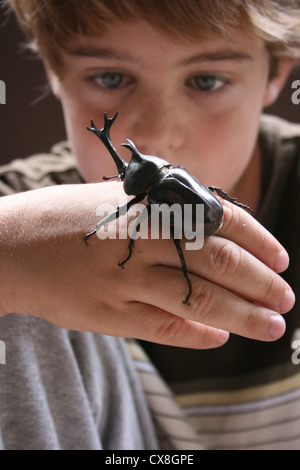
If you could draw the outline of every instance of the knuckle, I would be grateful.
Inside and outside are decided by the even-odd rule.
[[[254,337],[258,329],[261,324],[261,317],[257,308],[253,303],[252,305],[249,301],[249,306],[250,306],[248,314],[247,314],[244,327],[245,333],[248,337]]]
[[[265,255],[266,261],[265,265],[266,264],[271,267],[274,262],[274,256],[276,256],[276,258],[278,253],[279,253],[277,243],[278,243],[276,239],[270,233],[265,231],[265,232],[260,231],[259,236],[257,236],[255,240],[256,248],[257,249],[259,253],[263,253]]]
[[[255,243],[256,250],[263,252],[264,252],[270,248],[270,244],[269,233],[264,231],[258,231],[254,234],[253,243]]]
[[[195,294],[191,300],[191,304],[193,309],[193,319],[196,321],[202,320],[210,314],[214,307],[216,301],[213,294],[213,289],[208,284],[204,284],[200,286],[195,286]]]
[[[278,286],[276,281],[276,277],[275,275],[271,275],[269,276],[268,276],[266,284],[264,288],[263,297],[265,303],[271,302],[272,303],[274,302],[274,298],[278,292]]]
[[[214,269],[219,270],[217,271],[223,275],[232,276],[236,274],[240,266],[241,262],[241,254],[240,250],[238,246],[231,242],[227,242],[220,247],[216,252],[211,255],[211,259],[213,259],[214,263]]]
[[[169,319],[161,324],[158,330],[157,335],[160,339],[162,343],[171,344],[175,344],[186,336],[187,332],[187,326],[185,325],[186,321],[184,319],[177,317],[172,318],[174,319]]]

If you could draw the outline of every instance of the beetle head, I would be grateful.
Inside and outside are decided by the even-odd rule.
[[[124,185],[124,190],[127,195],[135,195],[147,191],[156,173],[162,168],[166,166],[170,167],[172,165],[165,160],[155,156],[144,155],[139,152],[133,142],[127,139],[127,143],[122,145],[130,150],[132,154],[132,157],[125,172]]]

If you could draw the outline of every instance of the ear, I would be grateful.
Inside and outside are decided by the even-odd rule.
[[[54,94],[56,98],[60,100],[60,82],[58,77],[56,74],[52,69],[47,61],[44,61],[44,65],[48,80],[53,93]]]
[[[273,78],[271,78],[267,84],[264,98],[263,107],[267,107],[271,105],[275,102],[283,88],[288,78],[295,63],[295,60],[291,59],[281,59],[278,63],[276,73]]]

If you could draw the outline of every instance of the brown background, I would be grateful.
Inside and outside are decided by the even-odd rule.
[[[4,80],[6,87],[6,105],[0,105],[0,164],[8,162],[14,158],[22,158],[34,153],[47,152],[55,142],[66,139],[62,114],[59,102],[49,93],[45,96],[46,79],[42,64],[29,53],[23,53],[20,46],[24,39],[14,19],[10,16],[4,15],[0,8],[0,80]],[[267,112],[271,112],[295,122],[300,122],[300,105],[294,105],[291,101],[291,83],[296,79],[300,79],[300,72],[298,68],[290,78],[278,102]]]

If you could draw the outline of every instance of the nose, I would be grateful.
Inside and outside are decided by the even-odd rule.
[[[179,150],[184,147],[187,136],[187,124],[184,119],[184,117],[179,105],[170,98],[150,95],[141,99],[133,108],[133,111],[128,113],[130,138],[134,142],[141,153],[152,155],[156,155],[167,160],[171,157],[172,153]]]

